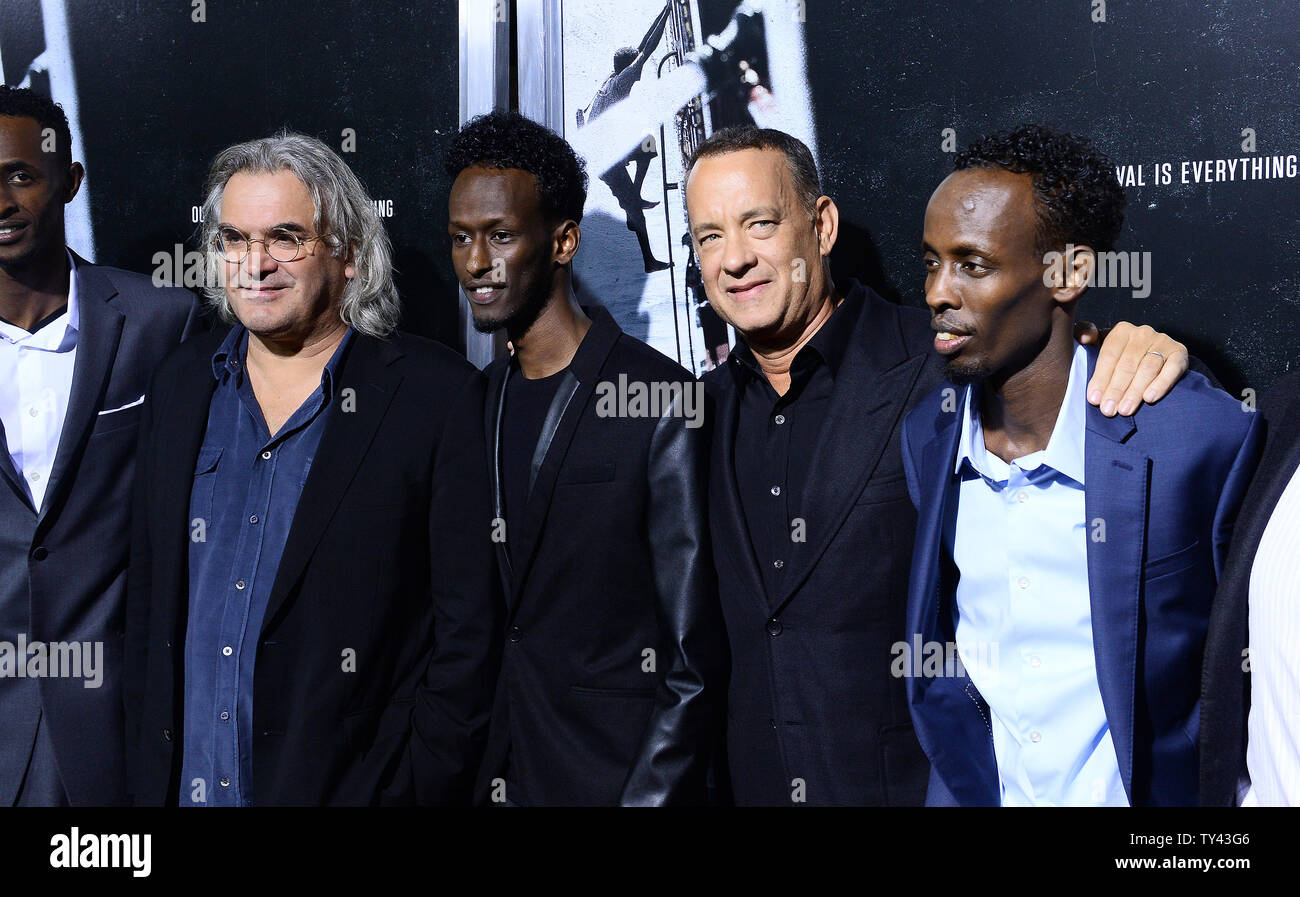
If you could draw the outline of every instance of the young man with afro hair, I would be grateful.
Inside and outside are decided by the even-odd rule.
[[[1239,505],[1258,457],[1259,418],[1196,372],[1188,373],[1164,398],[1129,417],[1106,417],[1084,395],[1098,355],[1072,338],[1075,314],[1103,254],[1112,251],[1123,220],[1124,196],[1109,159],[1080,138],[1032,125],[975,141],[931,196],[924,218],[925,297],[948,379],[904,419],[902,449],[909,491],[919,513],[907,613],[909,644],[956,645],[961,663],[904,670],[915,731],[932,765],[927,800],[930,805],[1189,805],[1197,803],[1201,671],[1210,610]]]
[[[492,533],[507,600],[504,654],[487,749],[475,794],[478,803],[502,805],[652,805],[704,803],[706,773],[721,711],[718,680],[725,658],[705,512],[708,440],[702,387],[686,370],[625,333],[598,302],[580,303],[572,283],[587,183],[584,165],[561,136],[515,113],[497,112],[475,118],[451,141],[445,166],[453,182],[448,221],[453,262],[479,331],[507,333],[513,352],[491,363],[484,421],[496,522]]]

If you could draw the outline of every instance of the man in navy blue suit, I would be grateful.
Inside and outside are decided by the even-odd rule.
[[[909,643],[896,646],[896,674],[904,677],[917,736],[931,763],[928,805],[1185,805],[1197,802],[1197,742],[1202,657],[1210,608],[1237,510],[1259,453],[1257,417],[1197,373],[1189,373],[1164,399],[1129,418],[1103,416],[1084,396],[1097,352],[1074,342],[1072,331],[1077,303],[1111,254],[1123,220],[1124,196],[1108,159],[1079,138],[1034,126],[984,138],[956,157],[956,170],[935,191],[925,213],[926,298],[947,380],[905,419],[902,441],[907,483],[918,517],[907,614]]]

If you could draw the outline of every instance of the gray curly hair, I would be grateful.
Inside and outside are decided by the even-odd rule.
[[[392,278],[392,251],[389,238],[366,190],[347,164],[328,146],[314,137],[285,131],[269,137],[233,145],[216,156],[209,169],[199,237],[209,267],[203,290],[208,301],[222,319],[233,324],[236,319],[223,285],[219,266],[225,264],[214,250],[224,189],[234,175],[243,172],[272,174],[287,169],[307,187],[315,208],[314,227],[318,233],[330,233],[325,239],[334,257],[346,257],[350,247],[355,271],[342,293],[340,312],[342,320],[361,333],[384,339],[396,329],[401,317],[400,303]]]

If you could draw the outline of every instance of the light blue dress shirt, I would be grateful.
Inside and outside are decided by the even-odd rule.
[[[978,391],[967,388],[955,471],[961,478],[956,526],[948,547],[961,573],[956,593],[956,639],[963,666],[988,705],[1003,806],[1128,805],[1099,687],[1094,653],[1087,560],[1088,541],[1094,534],[1086,518],[1084,491],[1087,357],[1084,347],[1076,346],[1065,396],[1046,449],[1007,463],[986,450],[978,409]]]

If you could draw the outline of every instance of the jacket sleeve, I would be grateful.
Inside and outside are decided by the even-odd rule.
[[[682,388],[693,391],[695,414],[687,417],[681,397],[657,422],[649,450],[647,526],[654,570],[662,644],[672,647],[670,656],[655,658],[664,676],[637,756],[622,789],[620,805],[705,804],[706,778],[721,719],[727,651],[708,533],[706,485],[711,418],[701,382],[688,380]]]
[[[436,452],[429,520],[430,576],[434,622],[426,672],[417,692],[407,756],[416,802],[425,805],[468,805],[484,744],[499,663],[501,620],[504,605],[492,554],[490,505],[482,424],[483,376],[476,371],[455,395]]]

